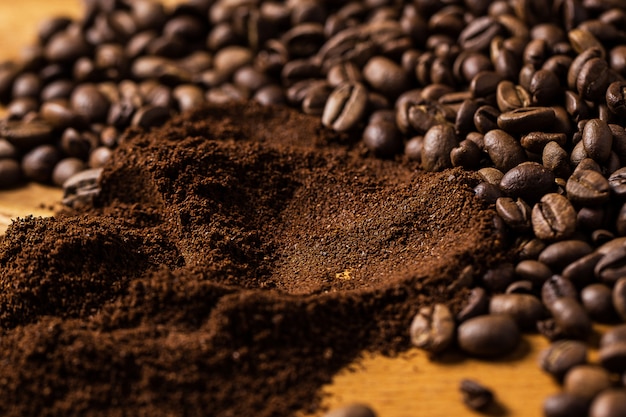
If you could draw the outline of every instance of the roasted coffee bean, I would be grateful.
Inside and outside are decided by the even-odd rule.
[[[535,162],[523,162],[507,171],[504,175],[500,183],[501,189],[508,195],[521,198],[527,201],[533,202],[538,200],[547,193],[553,190],[555,177],[551,171],[540,164]]]
[[[593,251],[592,247],[586,242],[581,240],[563,240],[549,245],[543,250],[539,256],[538,260],[548,266],[552,271],[559,272],[564,268],[573,262],[589,254]]]
[[[531,94],[522,87],[510,81],[506,80],[500,82],[497,87],[496,96],[498,107],[501,112],[506,112],[523,107],[528,107],[531,103]]]
[[[332,91],[331,87],[328,84],[317,83],[316,84],[307,89],[303,100],[302,101],[302,111],[306,114],[320,116],[322,115],[327,101]],[[399,132],[394,123],[392,132]]]
[[[521,336],[520,332],[515,322],[510,316],[504,315],[482,315],[467,320],[459,325],[457,335],[459,346],[466,352],[472,355],[484,357],[496,357],[503,356],[512,352],[517,346],[520,340]]]
[[[507,225],[512,229],[516,231],[525,231],[531,228],[531,224],[530,220],[531,214],[531,209],[529,205],[519,198],[515,200],[509,197],[501,197],[496,200],[496,210],[498,214]]]
[[[60,158],[60,153],[53,145],[40,145],[25,154],[22,160],[22,170],[26,178],[43,183],[47,183],[50,182],[53,170]]]
[[[526,155],[523,149],[517,140],[503,130],[497,129],[486,133],[484,137],[484,143],[485,149],[496,168],[505,173],[526,160]]]
[[[585,123],[582,135],[582,139],[585,150],[591,159],[599,163],[603,163],[609,158],[612,146],[613,136],[610,128],[607,123],[599,119],[591,119]]]
[[[576,286],[581,287],[591,282],[594,277],[594,268],[603,256],[600,252],[594,251],[572,262],[563,269],[562,276],[565,279],[571,282]]]
[[[500,113],[498,109],[492,106],[488,105],[484,105],[479,107],[474,114],[473,120],[475,128],[481,133],[485,134],[490,131],[498,128],[497,123],[497,119]]]
[[[615,309],[613,306],[612,291],[607,285],[599,283],[595,283],[587,286],[582,290],[580,295],[583,306],[592,319],[602,322],[610,322],[615,320],[617,316]]]
[[[551,71],[544,69],[538,69],[533,75],[530,82],[529,92],[532,98],[532,104],[540,106],[550,104],[560,97],[560,86],[558,77]]]
[[[610,195],[610,187],[607,179],[602,176],[599,172],[592,170],[581,169],[583,170],[576,169],[572,174],[567,181],[566,187],[567,197],[572,203],[584,206],[598,206],[608,202]]]
[[[534,233],[536,237],[549,241],[563,240],[572,237],[576,230],[576,212],[567,198],[561,195],[554,193],[548,193],[542,197],[540,201],[533,207],[531,218]]]
[[[467,170],[473,170],[478,168],[482,157],[482,153],[479,147],[472,140],[464,140],[457,144],[459,145],[450,151],[450,159],[453,166],[457,167],[461,167]]]
[[[323,417],[376,417],[377,415],[370,407],[364,404],[359,404],[357,403],[333,409],[326,413]]]
[[[363,76],[373,89],[391,98],[395,98],[403,92],[407,90],[410,84],[405,71],[396,63],[388,58],[381,56],[375,56],[370,58],[363,68]]]
[[[569,370],[565,376],[563,381],[564,391],[590,401],[600,393],[606,389],[610,388],[612,384],[610,375],[606,370],[599,366],[595,365],[578,365]]]
[[[617,218],[615,222],[615,228],[618,235],[622,236],[626,235],[626,203],[622,204],[617,215]]]
[[[612,389],[607,389],[598,394],[592,402],[589,408],[589,417],[617,417],[626,415],[626,392],[624,389],[610,388]]]
[[[52,137],[53,127],[45,121],[35,120],[27,122],[23,121],[6,121],[0,121],[0,137],[6,140],[18,149],[24,150],[28,150],[36,146],[48,143]]]
[[[520,261],[525,260],[536,260],[538,257],[540,252],[545,248],[546,244],[545,242],[535,237],[536,238],[524,238],[520,239],[517,243],[518,251],[518,258]]]
[[[515,273],[520,279],[532,282],[534,286],[539,287],[543,285],[553,274],[549,267],[543,263],[536,260],[526,259],[519,262],[515,265]]]
[[[575,300],[577,299],[577,291],[573,284],[559,275],[554,275],[547,279],[542,286],[541,295],[542,301],[546,306],[550,306],[557,300],[561,298],[571,298]]]
[[[452,163],[450,157],[450,153],[458,144],[454,129],[451,124],[439,124],[430,128],[425,134],[421,153],[422,159],[422,167],[427,171],[441,171],[447,168],[452,168]]]
[[[561,335],[568,338],[584,340],[588,337],[591,332],[591,328],[592,324],[590,319],[583,307],[576,299],[569,297],[561,297],[546,305],[552,315],[556,325],[560,331]]]
[[[82,171],[86,168],[85,162],[77,158],[69,157],[61,160],[57,163],[52,172],[52,183],[58,186],[62,187],[66,180],[78,173]]]
[[[459,35],[459,45],[465,50],[476,52],[485,51],[489,46],[493,38],[500,34],[502,28],[499,22],[489,16],[483,16],[472,20]]]
[[[615,310],[623,321],[626,321],[626,276],[617,280],[613,288],[612,295],[612,300]]]
[[[588,404],[588,400],[566,392],[560,392],[549,396],[544,400],[543,407],[543,413],[544,417],[587,417]]]
[[[484,410],[494,403],[494,393],[488,388],[474,380],[466,379],[462,379],[459,385],[459,389],[463,397],[463,401],[465,405],[474,410]]]
[[[581,99],[579,95],[572,91],[567,90],[564,94],[565,96],[565,108],[567,112],[572,118],[574,122],[578,122],[589,118],[590,111],[589,107],[585,101]]]
[[[416,161],[421,161],[422,156],[421,155],[423,147],[423,136],[415,136],[410,139],[405,143],[405,147],[404,151],[406,156],[411,160]]]
[[[584,63],[576,79],[576,88],[578,93],[582,99],[592,101],[597,101],[605,97],[606,91],[609,85],[612,80],[609,74],[609,68],[606,60],[599,58],[593,58]]]
[[[486,291],[480,287],[474,287],[471,291],[466,302],[461,310],[456,316],[456,320],[460,323],[472,318],[488,313],[489,301]]]
[[[5,189],[14,187],[20,184],[22,177],[22,171],[19,162],[14,159],[4,158],[0,160],[0,189]]]
[[[499,185],[504,175],[502,171],[492,167],[486,167],[479,170],[478,169],[478,173],[482,179],[491,184],[500,186]]]
[[[160,106],[154,106],[148,105],[137,110],[132,118],[131,125],[140,127],[146,129],[159,126],[166,122],[171,117],[171,111],[169,108]]]
[[[544,130],[549,130],[556,120],[556,115],[553,109],[549,107],[524,107],[500,114],[497,121],[498,126],[503,130],[511,134],[524,134],[535,131]]]
[[[621,277],[626,276],[626,247],[622,246],[619,246],[607,251],[601,259],[597,263],[594,269],[594,273],[597,279],[604,283],[613,286]]]
[[[601,365],[609,371],[616,373],[623,373],[626,369],[626,342],[621,341],[609,344],[601,344],[598,354],[598,358]]]
[[[492,296],[489,306],[489,314],[503,314],[511,316],[515,321],[519,328],[523,330],[534,329],[537,321],[541,319],[544,312],[543,306],[536,296],[527,294],[497,294]]]
[[[534,286],[532,282],[528,280],[519,280],[521,281],[516,281],[509,285],[505,291],[505,294],[534,294],[533,288]]]
[[[499,265],[488,270],[482,277],[483,285],[492,292],[503,292],[515,279],[515,268],[513,264],[508,262],[504,262]]]
[[[172,92],[172,94],[177,103],[177,106],[180,111],[183,112],[199,107],[205,101],[204,94],[201,88],[197,86],[190,84],[184,84],[176,87]]]
[[[436,304],[433,306],[420,308],[419,312],[414,318],[410,327],[410,334],[413,345],[426,350],[431,353],[440,353],[450,345],[454,338],[455,326],[453,317],[448,307],[443,304]]]
[[[100,185],[100,181],[102,174],[102,168],[96,168],[94,169],[88,169],[75,174],[66,180],[63,185],[63,198],[62,203],[67,206],[76,208],[80,206],[91,205],[93,201],[101,192]]]
[[[370,151],[375,155],[381,157],[391,157],[401,151],[403,147],[401,136],[399,131],[394,123],[386,122],[380,122],[376,123],[369,123],[363,132],[363,142]]]
[[[606,103],[610,111],[621,117],[626,117],[626,82],[622,81],[616,81],[609,85],[606,91]]]
[[[559,380],[564,377],[567,372],[576,366],[587,363],[588,350],[586,345],[582,342],[573,340],[560,340],[552,343],[549,347],[542,351],[539,357],[539,363],[541,368],[552,375]]]
[[[626,167],[617,170],[613,172],[610,176],[608,180],[610,189],[612,194],[616,196],[622,200],[626,199]]]
[[[106,120],[110,104],[107,98],[98,89],[94,84],[84,84],[75,88],[71,95],[70,100],[71,107],[76,113],[84,118],[90,123],[97,122],[102,122]]]
[[[419,134],[423,134],[435,125],[442,124],[450,124],[454,119],[453,113],[450,109],[435,102],[426,102],[422,104],[409,106],[407,110],[407,121],[410,129]]]
[[[5,139],[0,139],[0,159],[19,159],[19,152],[17,148]]]
[[[473,78],[470,83],[469,89],[471,92],[473,98],[485,98],[496,94],[498,85],[504,79],[500,75],[492,71],[482,71],[477,74]]]
[[[465,136],[471,131],[475,130],[474,116],[477,110],[480,106],[479,101],[472,99],[465,99],[461,104],[457,112],[455,120],[455,130],[457,134],[461,137]]]
[[[367,92],[364,86],[358,82],[354,84],[344,84],[336,88],[329,97],[322,115],[322,122],[325,126],[341,132],[350,130],[363,121],[367,106]]]
[[[90,47],[89,46],[82,35],[71,27],[69,27],[65,30],[57,33],[50,38],[45,47],[44,53],[47,60],[56,63],[65,63],[72,62],[81,57],[89,54]]]
[[[99,168],[105,165],[111,157],[113,151],[107,147],[103,146],[99,146],[91,151],[88,160],[88,164],[90,168]]]

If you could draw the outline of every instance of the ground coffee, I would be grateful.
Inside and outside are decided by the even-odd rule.
[[[87,416],[243,415],[282,416],[315,409],[319,404],[319,387],[365,351],[395,353],[409,347],[409,324],[420,307],[444,301],[456,315],[470,291],[462,285],[452,285],[465,267],[476,278],[504,257],[504,244],[494,232],[494,212],[474,197],[475,175],[457,169],[425,174],[413,162],[367,159],[355,138],[324,129],[319,119],[284,108],[245,104],[207,107],[178,118],[157,130],[130,129],[104,171],[96,206],[58,214],[54,219],[28,218],[13,222],[0,246],[0,414],[8,416],[42,415]]]

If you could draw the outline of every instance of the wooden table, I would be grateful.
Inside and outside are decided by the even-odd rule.
[[[346,370],[337,375],[333,384],[323,388],[328,395],[326,402],[331,407],[353,402],[364,402],[370,404],[381,417],[460,417],[481,415],[467,409],[461,402],[457,387],[462,378],[475,378],[495,390],[497,398],[506,412],[492,415],[505,415],[513,417],[539,416],[543,399],[549,394],[557,391],[558,387],[551,378],[538,369],[536,357],[539,351],[548,345],[541,336],[527,334],[524,345],[511,359],[491,362],[452,356],[445,357],[437,362],[431,362],[422,351],[413,350],[395,359],[371,354],[351,366],[352,370]],[[2,0],[0,4],[0,58],[11,58],[19,56],[20,48],[32,42],[35,36],[38,23],[46,17],[57,15],[78,16],[81,10],[79,0]],[[49,207],[60,200],[62,194],[58,189],[36,185],[30,185],[21,189],[0,192],[0,232],[4,230],[13,218],[30,214],[39,215],[52,215]]]

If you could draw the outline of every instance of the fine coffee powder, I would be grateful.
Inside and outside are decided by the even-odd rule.
[[[407,160],[389,161],[363,157],[363,149],[351,137],[324,129],[318,117],[307,116],[293,110],[249,104],[201,108],[152,131],[130,129],[103,172],[100,194],[93,206],[59,214],[53,218],[26,218],[13,222],[0,246],[0,414],[7,416],[45,415],[82,416],[201,416],[283,416],[319,408],[320,387],[365,351],[394,354],[410,347],[408,326],[420,307],[444,302],[456,315],[470,291],[463,285],[453,285],[463,270],[476,278],[505,257],[506,249],[494,225],[495,212],[474,196],[475,175],[456,169],[427,174]]]

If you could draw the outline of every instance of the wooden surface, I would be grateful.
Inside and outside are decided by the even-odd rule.
[[[525,336],[525,343],[515,355],[507,360],[488,362],[449,355],[438,362],[430,362],[423,352],[416,350],[410,351],[398,358],[367,356],[347,370],[337,375],[333,384],[323,389],[328,395],[325,403],[331,407],[354,402],[363,402],[372,406],[381,417],[427,417],[472,416],[481,415],[464,408],[457,388],[461,378],[474,378],[494,389],[502,409],[490,414],[525,417],[541,415],[541,405],[544,397],[559,390],[553,380],[538,369],[536,354],[548,344],[538,335]],[[80,9],[79,0],[1,0],[0,5],[0,58],[18,57],[21,47],[32,42],[35,36],[37,25],[46,17],[57,15],[78,16]],[[47,207],[57,203],[61,197],[60,189],[31,185],[22,189],[0,192],[0,231],[4,230],[11,218],[30,214],[47,215],[52,214]]]

